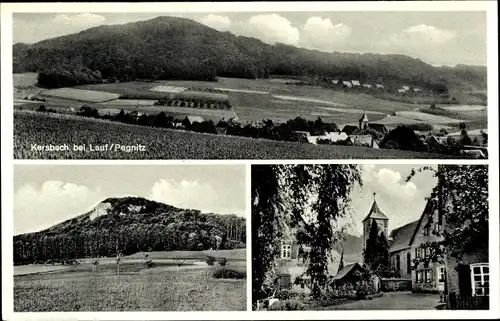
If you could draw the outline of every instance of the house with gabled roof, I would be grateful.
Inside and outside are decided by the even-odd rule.
[[[360,81],[358,80],[351,80],[351,82],[354,88],[355,87],[360,87],[361,85]]]
[[[352,88],[353,86],[353,84],[349,81],[342,81],[343,87],[346,88]]]
[[[443,239],[438,232],[442,232],[443,222],[438,206],[437,200],[433,199],[429,199],[415,228],[410,239],[411,253],[412,260],[416,260],[412,272],[412,291],[419,292],[443,292],[445,284],[445,268],[444,260],[434,260],[435,255],[432,247],[427,246],[428,243],[439,242]]]

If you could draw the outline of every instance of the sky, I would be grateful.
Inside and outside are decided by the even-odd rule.
[[[413,168],[417,169],[423,166],[428,166],[423,164],[413,165],[387,165],[363,165],[362,174],[361,176],[363,185],[355,187],[351,195],[352,209],[352,220],[353,224],[350,231],[353,235],[361,235],[362,231],[362,221],[370,211],[374,198],[373,193],[376,193],[375,198],[380,210],[387,215],[389,219],[388,226],[388,232],[401,226],[419,219],[426,205],[426,198],[430,195],[433,188],[437,182],[432,172],[424,171],[416,174],[413,179],[408,182],[405,181]]]
[[[120,24],[149,19],[159,16],[178,16],[192,19],[220,31],[228,31],[237,35],[254,37],[270,44],[280,42],[300,47],[329,52],[337,51],[367,53],[390,53],[405,54],[436,66],[461,64],[486,65],[486,12],[414,12],[362,12],[338,12],[224,12],[202,13],[17,13],[13,14],[13,42],[32,43],[54,37],[78,32],[98,25]]]
[[[150,165],[146,166],[116,165],[111,166],[91,165],[60,165],[56,166],[42,165],[33,166],[19,165],[14,167],[14,235],[41,230],[91,210],[100,202],[109,197],[139,196],[181,208],[196,209],[221,214],[234,214],[244,217],[246,212],[246,199],[245,166],[239,165],[183,165],[179,166],[169,165]]]

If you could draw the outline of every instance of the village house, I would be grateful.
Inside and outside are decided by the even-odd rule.
[[[398,94],[399,93],[403,93],[402,94],[406,93],[406,90],[402,88],[401,88],[397,89]]]
[[[403,86],[402,85],[402,89],[406,92],[410,90],[410,86],[405,86],[407,85]]]
[[[377,141],[370,135],[350,135],[347,139],[347,145],[353,146],[364,147],[368,147],[372,148],[379,149],[379,145]]]
[[[442,241],[442,237],[435,234],[442,232],[443,222],[438,206],[437,201],[430,199],[427,203],[421,216],[413,232],[410,242],[412,260],[416,260],[419,262],[413,266],[412,275],[412,291],[417,292],[443,292],[445,279],[445,267],[444,263],[441,259],[433,260],[433,248],[424,246],[427,244]]]
[[[370,84],[363,84],[362,86],[367,89],[371,89],[372,87],[372,85]]]
[[[353,84],[349,81],[342,81],[343,87],[344,88],[352,88],[353,86]]]
[[[344,132],[328,132],[324,134],[326,135],[321,135],[317,136],[307,135],[306,138],[309,143],[313,144],[317,144],[317,141],[321,139],[328,140],[333,141],[331,142],[343,141],[347,139],[348,139],[348,135]]]
[[[361,87],[361,84],[359,80],[351,80],[352,86],[355,87]]]
[[[184,119],[183,124],[187,127],[191,126],[192,125],[197,122],[200,123],[201,123],[205,120],[200,116],[186,116]]]
[[[375,85],[377,89],[384,89],[385,88],[383,84],[377,84]]]

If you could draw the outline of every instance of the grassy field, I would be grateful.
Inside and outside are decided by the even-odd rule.
[[[404,151],[345,146],[316,145],[274,141],[231,136],[203,134],[184,131],[145,127],[112,122],[69,115],[50,114],[22,111],[14,111],[14,159],[21,159],[335,159],[376,158],[410,159],[417,158],[450,158],[451,156]],[[120,150],[104,151],[89,151],[89,144],[97,145],[114,144],[129,146],[140,144],[145,145],[145,151],[138,151],[128,152]],[[52,145],[69,144],[71,148],[66,152],[44,152],[31,150],[31,144]],[[87,149],[83,151],[72,151],[72,144],[86,144]]]
[[[127,256],[120,266],[120,272],[118,276],[116,264],[103,262],[97,266],[96,273],[92,274],[92,264],[84,263],[65,270],[19,276],[14,277],[14,311],[19,312],[62,311],[241,311],[246,309],[246,279],[216,279],[211,276],[222,267],[216,266],[211,267],[200,261],[196,264],[185,263],[180,267],[173,263],[165,263],[155,261],[158,267],[147,269],[140,260],[130,260]],[[229,261],[229,265],[226,269],[238,270],[244,273],[246,269],[245,261]],[[187,255],[194,257],[200,254]]]

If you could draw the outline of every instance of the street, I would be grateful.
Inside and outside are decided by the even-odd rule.
[[[435,310],[435,308],[438,304],[439,299],[437,294],[402,292],[388,292],[390,293],[385,293],[380,297],[369,300],[362,300],[344,303],[337,305],[331,307],[331,310]]]

